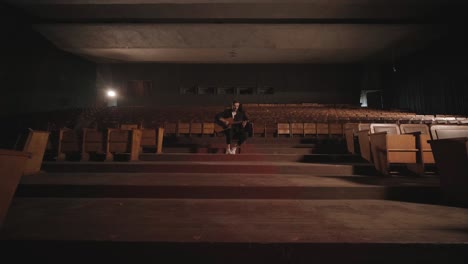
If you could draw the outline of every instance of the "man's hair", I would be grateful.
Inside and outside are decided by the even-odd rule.
[[[242,104],[237,100],[233,100],[232,102],[232,106],[237,103],[239,103],[239,106],[238,111],[242,111],[243,112],[244,111],[243,108]]]

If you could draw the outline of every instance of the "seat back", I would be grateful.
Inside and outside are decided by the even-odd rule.
[[[425,124],[401,124],[400,127],[401,133],[404,134],[408,134],[412,133],[419,132],[422,134],[429,135],[429,127]]]
[[[388,134],[400,134],[400,130],[398,125],[396,124],[384,124],[376,123],[372,123],[371,122],[370,127],[371,134],[383,132],[385,132]]]

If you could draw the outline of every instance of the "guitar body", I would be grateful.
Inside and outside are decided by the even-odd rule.
[[[244,121],[234,121],[234,119],[232,118],[226,118],[224,119],[228,121],[228,123],[227,125],[220,121],[215,122],[216,125],[214,129],[214,132],[217,133],[223,132],[223,131],[232,127],[232,125],[236,124],[240,124]]]

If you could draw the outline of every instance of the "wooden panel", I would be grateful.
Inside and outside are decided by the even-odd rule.
[[[190,123],[178,123],[177,129],[177,133],[178,135],[183,134],[189,134],[190,132]]]
[[[440,173],[440,177],[441,189],[445,200],[450,202],[459,203],[466,205],[468,204],[468,156],[468,138],[454,138],[448,139],[431,140],[430,143],[433,150],[436,163]]]
[[[288,123],[278,123],[277,126],[277,133],[278,137],[280,135],[290,135],[290,124]]]
[[[332,135],[343,135],[343,124],[339,123],[330,123],[329,126],[329,133]]]
[[[260,136],[265,136],[266,130],[265,132],[266,125],[265,123],[255,122],[253,124],[253,135]]]
[[[129,141],[127,142],[109,142],[109,152],[114,153],[128,153],[129,151]]]
[[[156,137],[156,129],[143,129],[142,132],[141,142],[141,146],[146,147],[156,147],[157,140]]]
[[[360,130],[362,131],[358,131],[358,138],[361,154],[362,157],[366,160],[370,162],[372,162],[372,156],[370,146],[369,134],[369,130]]]
[[[370,123],[359,123],[358,126],[358,131],[365,130],[369,130],[370,132]]]
[[[1,228],[6,215],[22,175],[25,170],[27,160],[28,160],[33,156],[29,153],[17,151],[7,150],[0,149],[0,228]]]
[[[274,136],[274,134],[275,134],[277,130],[277,126],[273,123],[266,123],[265,126],[265,137],[270,136]]]
[[[104,153],[105,153],[104,141],[103,137],[103,133],[94,129],[83,128],[83,142],[81,158],[82,161],[86,161],[89,160],[89,152]]]
[[[346,130],[348,129],[352,129],[357,132],[359,129],[359,123],[346,123],[343,125],[343,129]]]
[[[329,127],[328,123],[319,123],[318,121],[317,126],[317,134],[320,135],[328,135],[329,133]]]
[[[422,154],[421,153],[422,157],[423,164],[434,164],[435,162],[431,146],[428,142],[430,139],[430,135],[428,134],[421,134],[423,135],[419,135],[419,142],[418,140],[419,146],[416,147],[419,148],[421,150]]]
[[[343,125],[345,132],[345,138],[348,152],[354,154],[356,153],[355,145],[354,143],[357,136],[358,128],[359,130],[359,125],[356,123],[347,123]]]
[[[203,134],[206,135],[210,135],[214,134],[214,132],[215,124],[213,123],[205,123],[207,122],[203,123]]]
[[[23,151],[31,153],[31,158],[27,160],[24,172],[24,175],[34,174],[39,172],[40,170],[48,140],[49,132],[45,131],[30,131],[28,138],[24,147]]]
[[[130,161],[138,160],[138,156],[140,151],[141,143],[142,131],[139,129],[124,130],[122,129],[108,129],[108,137],[107,135],[108,140],[106,146],[107,151],[106,152],[106,160],[113,160],[113,153],[130,153]]]
[[[131,129],[130,156],[130,161],[135,161],[139,160],[139,156],[141,143],[142,134],[142,130],[138,129],[133,129],[132,131]]]
[[[304,123],[304,135],[316,135],[317,133],[316,127],[316,123]]]
[[[109,129],[109,141],[112,142],[127,142],[129,138],[130,132],[130,130],[114,129]]]
[[[160,127],[159,129],[158,127],[157,140],[157,147],[156,152],[158,153],[162,153],[162,149],[164,133],[164,128]]]
[[[389,155],[388,160],[389,163],[416,163],[416,157],[417,153],[415,136],[411,135],[391,135],[387,134],[387,151],[389,151]]]
[[[407,152],[388,152],[388,156],[387,161],[389,163],[405,163],[416,164],[416,150],[415,149],[413,153]]]
[[[291,123],[290,126],[291,130],[291,134],[294,135],[304,135],[304,124],[302,123]]]
[[[203,131],[202,128],[202,123],[194,122],[196,123],[191,123],[190,128],[190,134],[201,135]]]
[[[130,152],[130,130],[112,129],[108,129],[108,133],[107,152],[116,153],[126,153]]]
[[[103,133],[101,131],[93,130],[86,130],[86,138],[85,142],[102,142],[103,140]]]
[[[166,123],[164,127],[164,133],[167,134],[176,134],[177,130],[177,123]]]
[[[59,134],[57,157],[57,161],[61,161],[66,159],[66,157],[67,153],[78,152],[80,152],[81,148],[81,142],[79,142],[79,138],[74,131],[75,130],[67,129],[60,129]]]
[[[121,124],[120,127],[122,129],[128,130],[133,129],[138,129],[138,124]]]
[[[379,133],[374,133],[369,135],[371,144],[371,150],[375,167],[380,173],[387,175],[389,166],[392,163],[402,163],[414,165],[415,169],[419,174],[422,168],[416,166],[417,161],[418,149],[416,149],[416,140],[414,135],[398,135],[388,134],[384,131]]]
[[[103,142],[86,142],[84,150],[86,152],[93,152],[102,153],[103,151]]]

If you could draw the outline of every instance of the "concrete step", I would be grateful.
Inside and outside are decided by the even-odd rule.
[[[307,140],[303,139],[264,139],[252,138],[252,140],[248,140],[246,144],[243,145],[243,153],[266,153],[289,154],[300,154],[323,153],[328,153],[343,154],[347,153],[345,142],[341,140],[320,141],[312,139]],[[226,146],[224,138],[188,138],[181,137],[183,138],[175,138],[164,141],[163,148],[163,153],[224,153]]]
[[[195,154],[181,153],[166,153],[162,154],[146,153],[142,153],[139,158],[142,161],[224,161],[228,162],[235,161],[254,161],[258,160],[265,161],[282,161],[295,162],[318,163],[366,163],[359,155],[341,154],[310,154],[306,155],[298,154],[281,154],[267,153],[260,156],[256,154],[249,153],[238,155],[223,155],[199,153]]]
[[[384,199],[431,203],[436,203],[440,201],[439,177],[425,177],[417,178],[399,177],[345,176],[322,176],[283,174],[216,174],[190,173],[48,173],[23,177],[16,193],[16,197],[116,197],[139,198],[192,198],[200,199],[204,198],[215,199]]]
[[[315,137],[280,137],[282,138],[274,137],[249,137],[246,142],[250,144],[323,144],[345,144],[344,138],[338,138],[324,139],[322,138],[318,139]],[[202,144],[225,143],[225,136],[219,136],[213,137],[205,136],[201,137],[195,136],[189,137],[183,136],[178,137],[164,137],[164,143],[169,145],[174,144]]]
[[[258,155],[256,160],[242,161],[238,161],[235,155],[222,155],[231,157],[233,161],[147,161],[125,162],[114,161],[110,162],[43,162],[41,169],[46,172],[123,172],[128,173],[132,172],[161,173],[234,173],[243,174],[247,173],[260,174],[294,174],[317,175],[376,175],[375,169],[372,164],[362,163],[350,163],[346,164],[342,163],[337,164],[292,162],[276,161],[266,161],[262,160],[262,156]]]
[[[86,263],[90,258],[118,263],[133,263],[141,261],[165,261],[184,262],[196,260],[205,263],[309,263],[316,259],[333,263],[465,263],[468,256],[468,209],[461,208],[387,201],[363,200],[275,200],[159,199],[58,198],[15,198],[0,234],[3,257],[12,257],[18,263],[39,259],[47,259],[47,263]]]
[[[271,146],[267,147],[244,147],[240,150],[241,154],[293,154],[300,155],[317,154],[324,153],[324,151],[313,148],[299,147],[301,148],[287,147],[276,147]],[[220,154],[224,154],[226,149],[226,145],[220,146],[205,146],[207,147],[199,146],[187,146],[171,147],[167,147],[163,148],[163,153],[201,153]],[[342,151],[327,149],[330,153],[346,153]]]

